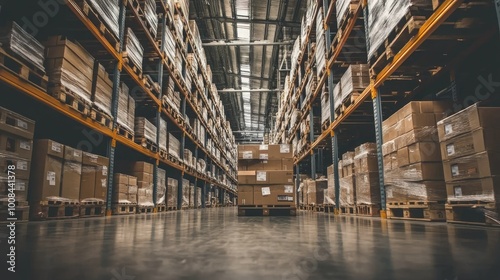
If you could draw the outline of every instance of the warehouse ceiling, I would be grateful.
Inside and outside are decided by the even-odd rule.
[[[211,43],[212,46],[204,45],[205,51],[213,73],[213,81],[221,91],[221,98],[224,104],[226,113],[238,142],[261,141],[265,131],[268,131],[277,110],[279,93],[273,90],[280,88],[286,74],[289,63],[282,59],[289,60],[289,54],[292,47],[291,43],[300,33],[300,22],[305,10],[306,0],[191,0],[190,7],[191,14],[190,19],[196,19],[204,44]],[[230,92],[229,89],[242,91]],[[284,44],[274,44],[280,41]]]

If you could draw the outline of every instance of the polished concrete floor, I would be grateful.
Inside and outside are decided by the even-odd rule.
[[[320,213],[300,212],[299,217],[237,217],[235,208],[220,208],[146,215],[113,217],[106,219],[89,219],[18,224],[17,235],[17,266],[16,279],[78,279],[133,280],[178,279],[234,280],[241,279],[432,279],[500,279],[500,229],[454,225],[399,221],[384,221],[374,218],[336,217]]]

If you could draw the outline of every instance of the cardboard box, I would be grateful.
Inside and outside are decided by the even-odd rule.
[[[310,180],[306,181],[308,185],[308,189],[307,193],[308,197],[308,203],[311,204],[317,205],[319,204],[323,204],[324,200],[324,190],[329,188],[328,187],[328,181],[326,180]]]
[[[254,187],[252,186],[238,186],[238,205],[254,205],[254,197],[253,199],[254,193]]]
[[[413,182],[418,181],[439,181],[444,179],[443,172],[442,163],[439,162],[435,163],[420,163],[412,164],[408,166],[404,167],[400,167],[399,172],[399,176],[398,176],[401,181]]]
[[[398,150],[397,153],[397,157],[398,167],[401,167],[406,166],[410,164],[409,156],[409,152],[408,147],[404,147],[404,148]]]
[[[12,155],[6,154],[1,151],[0,152],[0,170],[4,173],[3,176],[7,176],[7,172],[8,168],[11,164],[15,166],[15,171],[14,169],[16,180],[18,179],[29,180],[31,163],[30,160],[32,159],[26,159],[17,157]]]
[[[423,113],[419,114],[414,114],[408,115],[403,121],[402,119],[404,129],[402,130],[398,130],[401,132],[397,135],[399,136],[403,135],[415,129],[420,128],[430,127],[434,127],[436,126],[436,122],[435,115],[432,113]]]
[[[15,199],[20,202],[23,201],[27,201],[28,199],[28,180],[16,178],[14,189],[16,195]],[[8,178],[6,177],[1,177],[0,180],[0,201],[8,201],[9,189],[10,189],[9,184]],[[1,206],[5,209],[7,209],[7,207],[5,206]]]
[[[129,176],[125,174],[115,173],[113,177],[113,181],[114,185],[118,184],[122,184],[127,185],[129,184]]]
[[[435,126],[428,126],[430,127],[417,128],[410,131],[394,139],[396,149],[400,149],[416,143],[423,142],[438,142],[439,140],[437,133],[437,130]]]
[[[281,160],[249,160],[239,161],[241,162],[240,167],[243,167],[242,168],[238,170],[270,170],[268,171],[277,170],[293,170],[293,160],[289,160],[283,159]]]
[[[293,159],[293,151],[291,145],[285,144],[280,145],[238,145],[238,159],[253,159],[270,160]]]
[[[133,172],[132,171],[131,175],[137,178],[137,181],[140,181],[152,183],[153,181],[153,174],[151,173]]]
[[[32,120],[14,112],[0,106],[0,134],[3,134],[3,132],[23,138],[28,140],[32,140],[33,138],[35,127],[35,122]]]
[[[498,121],[497,119],[500,113],[500,107],[478,107],[477,103],[455,114],[440,121],[437,125],[439,138],[440,142],[448,140],[459,135],[473,131],[481,127],[486,128],[498,128]]]
[[[134,176],[128,176],[128,184],[131,186],[137,186],[138,184],[138,178]]]
[[[500,175],[500,158],[500,153],[494,152],[484,152],[475,154],[468,156],[454,159],[443,162],[444,173],[446,182],[449,182],[467,179],[476,179]]]
[[[384,129],[383,127],[383,141],[386,142],[394,140],[395,138],[399,136],[398,130],[399,132],[405,128],[402,128],[403,124],[402,122],[398,122],[394,125],[385,127]]]
[[[411,114],[415,113],[419,114],[420,113],[443,113],[449,110],[451,106],[450,102],[444,101],[411,101],[397,112],[398,120],[402,120]]]
[[[397,202],[420,201],[442,201],[446,200],[446,187],[444,181],[424,181],[422,182],[404,182],[404,184],[390,185],[386,185],[386,190],[387,202]]]
[[[96,173],[96,177],[95,175],[96,180],[95,184],[94,197],[106,201],[107,197],[108,183],[108,165],[100,165],[95,168]]]
[[[61,144],[54,141],[44,139],[46,140],[37,140],[34,144],[34,151],[32,161],[32,168],[30,176],[29,199],[32,202],[46,201],[48,197],[59,197],[60,195],[61,181],[63,168],[64,146]]]
[[[13,155],[20,158],[30,159],[31,161],[33,146],[33,141],[25,139],[19,136],[2,132],[0,132],[0,152],[8,154]]]
[[[448,201],[453,202],[462,201],[465,203],[474,203],[478,201],[485,202],[498,202],[500,199],[500,177],[496,176],[479,179],[467,180],[451,182],[446,182],[446,188]]]
[[[139,173],[144,173],[153,174],[153,170],[154,168],[153,164],[152,164],[145,162],[132,162],[131,165],[131,171]]]
[[[410,164],[421,162],[441,162],[441,154],[439,144],[435,142],[421,142],[419,143],[413,144],[408,147],[409,159]]]
[[[63,168],[63,172],[61,184],[61,191],[60,196],[64,198],[75,200],[79,200],[80,192],[80,186],[82,171],[82,167],[81,163],[79,163],[68,161],[64,161]]]
[[[280,144],[278,145],[269,145],[269,159],[293,159],[293,149],[291,145],[289,144]]]
[[[239,145],[238,148],[238,159],[261,159],[259,158],[260,152],[260,146],[258,145]]]
[[[447,140],[440,143],[440,147],[443,160],[448,160],[486,151],[491,151],[500,152],[500,147],[498,144],[500,140],[500,130],[489,128],[480,128],[475,130]]]
[[[68,146],[64,146],[64,160],[78,163],[82,163],[82,151],[78,150]]]
[[[392,170],[399,168],[399,166],[398,153],[396,152],[391,154],[389,155],[391,156],[389,156],[391,160],[391,169],[394,169]]]
[[[266,186],[254,186],[254,205],[288,205],[292,206],[295,205],[295,193],[293,185],[270,185]]]
[[[388,155],[385,155],[384,158],[384,171],[387,171],[392,170],[392,154]]]
[[[340,202],[341,206],[351,206],[355,204],[356,203],[355,188],[355,177],[356,176],[352,175],[351,176],[347,176],[343,178],[340,178]]]
[[[383,156],[385,156],[389,154],[397,151],[396,147],[395,142],[394,140],[386,142],[382,145],[382,152]]]
[[[282,184],[286,184],[293,183],[293,171],[239,171],[238,178],[239,184],[244,185]]]
[[[359,173],[372,172],[378,172],[378,162],[377,155],[370,154],[370,155],[365,156],[355,160],[355,174]]]
[[[95,198],[94,196],[95,192],[96,176],[96,168],[95,166],[83,165],[82,168],[82,172],[80,186],[80,191],[79,200],[82,201],[89,198]]]

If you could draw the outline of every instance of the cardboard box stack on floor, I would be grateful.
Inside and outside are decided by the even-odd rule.
[[[380,196],[380,190],[376,143],[365,143],[355,149],[354,162],[356,205],[379,205],[381,201]]]
[[[82,157],[82,174],[81,178],[80,199],[81,202],[93,201],[97,201],[106,202],[108,185],[108,173],[109,159],[105,157],[100,156],[85,152],[83,152]]]
[[[29,208],[25,202],[28,200],[28,189],[31,170],[33,143],[33,138],[35,127],[35,122],[25,117],[4,108],[0,106],[0,168],[3,172],[0,175],[0,203],[7,206],[9,202],[9,194],[15,192],[15,200],[19,205],[16,209],[16,215],[19,220],[26,220],[29,212]],[[8,171],[15,172],[15,184],[13,188],[9,186],[9,176]],[[0,214],[1,217],[7,217],[6,207],[2,207]]]
[[[166,170],[158,168],[157,196],[157,200],[156,204],[159,205],[165,205],[166,203],[167,183]]]
[[[308,205],[322,205],[324,202],[324,198],[325,192],[328,188],[328,182],[327,180],[323,178],[323,179],[314,180],[310,179],[304,181],[304,183],[306,190],[307,197],[306,202],[307,200]]]
[[[154,206],[153,199],[153,170],[154,166],[150,163],[137,161],[139,162],[117,162],[116,169],[132,176],[137,179],[137,202],[138,206],[146,207],[150,207]]]
[[[438,140],[436,123],[444,117],[444,112],[448,110],[450,104],[445,102],[421,101],[423,102],[411,102],[383,122],[383,137],[384,141],[383,148],[386,191],[388,203],[395,202],[423,201],[430,202],[438,202],[446,200],[446,196],[441,155]]]
[[[342,159],[339,163],[339,172],[340,194],[340,206],[350,207],[351,206],[355,206],[356,200],[356,183],[354,171],[354,160],[355,152],[348,152],[342,155]],[[342,172],[340,172],[340,168],[342,168]]]
[[[446,190],[448,203],[463,204],[490,203],[496,204],[497,212],[500,199],[500,148],[498,144],[500,140],[499,126],[497,118],[500,114],[500,107],[481,107],[476,104],[438,122],[438,132],[443,163],[444,175],[446,183]],[[453,216],[449,218],[447,213],[447,219],[454,220]]]
[[[294,206],[296,202],[295,188],[293,177],[293,153],[291,145],[286,144],[280,145],[242,145],[238,146],[238,178],[239,182],[238,189],[238,206],[251,205],[285,205]]]
[[[325,195],[324,204],[327,205],[335,205],[336,196],[335,193],[335,181],[334,166],[333,164],[327,167],[327,184],[328,186],[326,192],[325,190]]]
[[[189,180],[183,179],[182,182],[182,196],[181,207],[184,208],[188,208],[189,206],[190,187],[190,183]]]
[[[189,206],[190,208],[194,208],[195,206],[195,185],[192,183],[190,183],[189,188]]]
[[[167,207],[169,208],[173,208],[177,209],[178,205],[178,180],[169,177],[167,180]]]
[[[137,184],[137,178],[133,176],[128,175],[119,173],[114,173],[113,188],[112,204],[137,204],[137,195],[138,191]]]

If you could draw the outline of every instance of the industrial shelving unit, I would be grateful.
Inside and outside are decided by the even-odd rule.
[[[197,62],[201,64],[201,59],[197,49],[186,17],[179,5],[167,6],[164,1],[156,0],[157,12],[159,19],[158,34],[163,34],[162,30],[169,28],[175,33],[174,37],[180,38],[173,27],[173,14],[180,16],[184,24],[185,42],[177,40],[176,44],[183,52],[183,69],[176,69],[161,50],[165,44],[165,35],[155,39],[138,12],[139,2],[135,0],[119,1],[120,8],[119,19],[119,39],[102,30],[103,23],[88,16],[88,3],[84,0],[69,0],[66,4],[68,10],[60,10],[69,14],[69,18],[77,21],[87,29],[81,32],[89,34],[85,39],[85,46],[89,45],[94,56],[100,60],[109,62],[108,71],[113,77],[113,101],[111,107],[113,121],[112,128],[101,124],[73,110],[35,85],[4,68],[0,68],[0,79],[3,83],[45,105],[66,117],[106,137],[107,155],[110,159],[108,183],[107,215],[111,214],[111,199],[113,191],[113,176],[117,149],[132,150],[154,164],[154,178],[153,199],[156,207],[157,197],[158,167],[166,167],[168,177],[175,177],[179,183],[179,191],[182,187],[182,179],[186,178],[202,189],[202,197],[204,198],[210,187],[219,189],[219,201],[223,201],[226,192],[233,198],[236,194],[236,190],[218,181],[219,175],[225,175],[233,185],[237,185],[235,160],[236,156],[234,140],[230,143],[222,143],[222,135],[226,135],[225,139],[233,139],[230,129],[224,126],[220,129],[209,126],[202,116],[191,91],[181,77],[185,75],[192,75],[194,90],[203,94],[198,94],[208,110],[209,119],[217,120],[217,116],[225,120],[224,112],[215,104],[215,113],[209,106],[209,98],[216,104],[218,93],[212,89],[210,80],[205,70],[200,67],[203,79],[207,86],[204,91],[198,83],[197,74],[188,66],[186,45],[194,51]],[[180,157],[182,161],[185,147],[193,149],[195,158],[203,158],[207,164],[207,170],[216,170],[210,177],[196,170],[150,150],[122,135],[117,130],[118,96],[122,79],[133,85],[136,92],[141,92],[141,101],[137,103],[146,108],[147,113],[156,119],[157,135],[157,142],[159,142],[160,118],[167,118],[168,131],[175,130],[181,137]],[[185,125],[185,121],[179,121],[179,117],[166,110],[162,102],[162,89],[164,78],[168,77],[175,80],[175,85],[181,94],[181,115],[197,118],[205,128],[205,140],[211,139],[215,146],[220,152],[220,159],[206,148],[206,142],[202,143],[189,127]],[[132,27],[145,48],[144,66],[159,88],[148,86],[144,79],[128,64],[124,54],[125,27]],[[179,195],[177,209],[181,209],[182,192],[178,191]],[[202,207],[205,207],[205,199],[202,200]]]
[[[340,203],[340,188],[338,172],[339,156],[339,128],[346,125],[348,119],[360,111],[370,117],[363,120],[374,129],[377,147],[381,200],[381,217],[386,218],[386,202],[382,148],[382,130],[383,112],[394,110],[396,100],[392,100],[390,106],[384,106],[380,90],[391,77],[399,71],[411,71],[411,68],[403,68],[404,63],[421,47],[438,28],[463,5],[470,5],[462,0],[448,0],[440,1],[434,11],[425,21],[416,34],[410,37],[392,59],[376,69],[370,65],[370,70],[371,83],[345,110],[341,115],[335,117],[333,88],[338,80],[339,57],[349,40],[360,35],[352,31],[361,24],[365,35],[369,34],[367,21],[368,15],[368,0],[360,0],[350,11],[341,29],[337,27],[334,35],[330,26],[336,26],[332,21],[334,15],[336,0],[323,0],[322,5],[318,4],[314,12],[315,17],[322,10],[324,14],[324,29],[326,38],[327,54],[326,69],[316,69],[321,75],[309,98],[304,98],[303,93],[307,83],[307,79],[301,79],[300,69],[296,69],[290,76],[291,85],[290,102],[277,116],[273,142],[277,143],[284,142],[291,143],[294,138],[300,139],[304,137],[308,138],[309,142],[295,157],[296,175],[301,173],[300,164],[307,159],[310,159],[311,178],[315,179],[317,171],[316,162],[317,155],[331,142],[332,159],[335,176],[335,197],[336,213],[339,213]],[[330,106],[330,122],[327,128],[319,133],[314,132],[314,104],[326,82],[328,86]],[[494,30],[479,30],[476,42],[447,61],[446,65],[434,73],[436,77],[448,72],[453,72],[453,67],[463,60],[495,34]],[[298,60],[299,64],[303,63],[304,57],[308,50],[308,43],[311,39],[311,34],[315,24],[311,24],[307,31],[306,42],[300,46],[301,53]],[[286,117],[286,110],[289,105],[293,108],[301,109],[302,113],[296,124],[291,124],[291,116]],[[300,124],[306,117],[309,112],[310,121],[309,135],[301,135],[299,128]],[[366,55],[363,61],[357,56],[348,64],[368,63]],[[500,1],[495,0],[497,16],[500,21]],[[304,78],[311,72],[312,63],[306,67]],[[291,128],[291,133],[286,137],[287,126]],[[373,108],[368,110],[370,101]],[[297,176],[297,186],[299,183],[299,176]],[[412,59],[409,64],[415,63]]]

